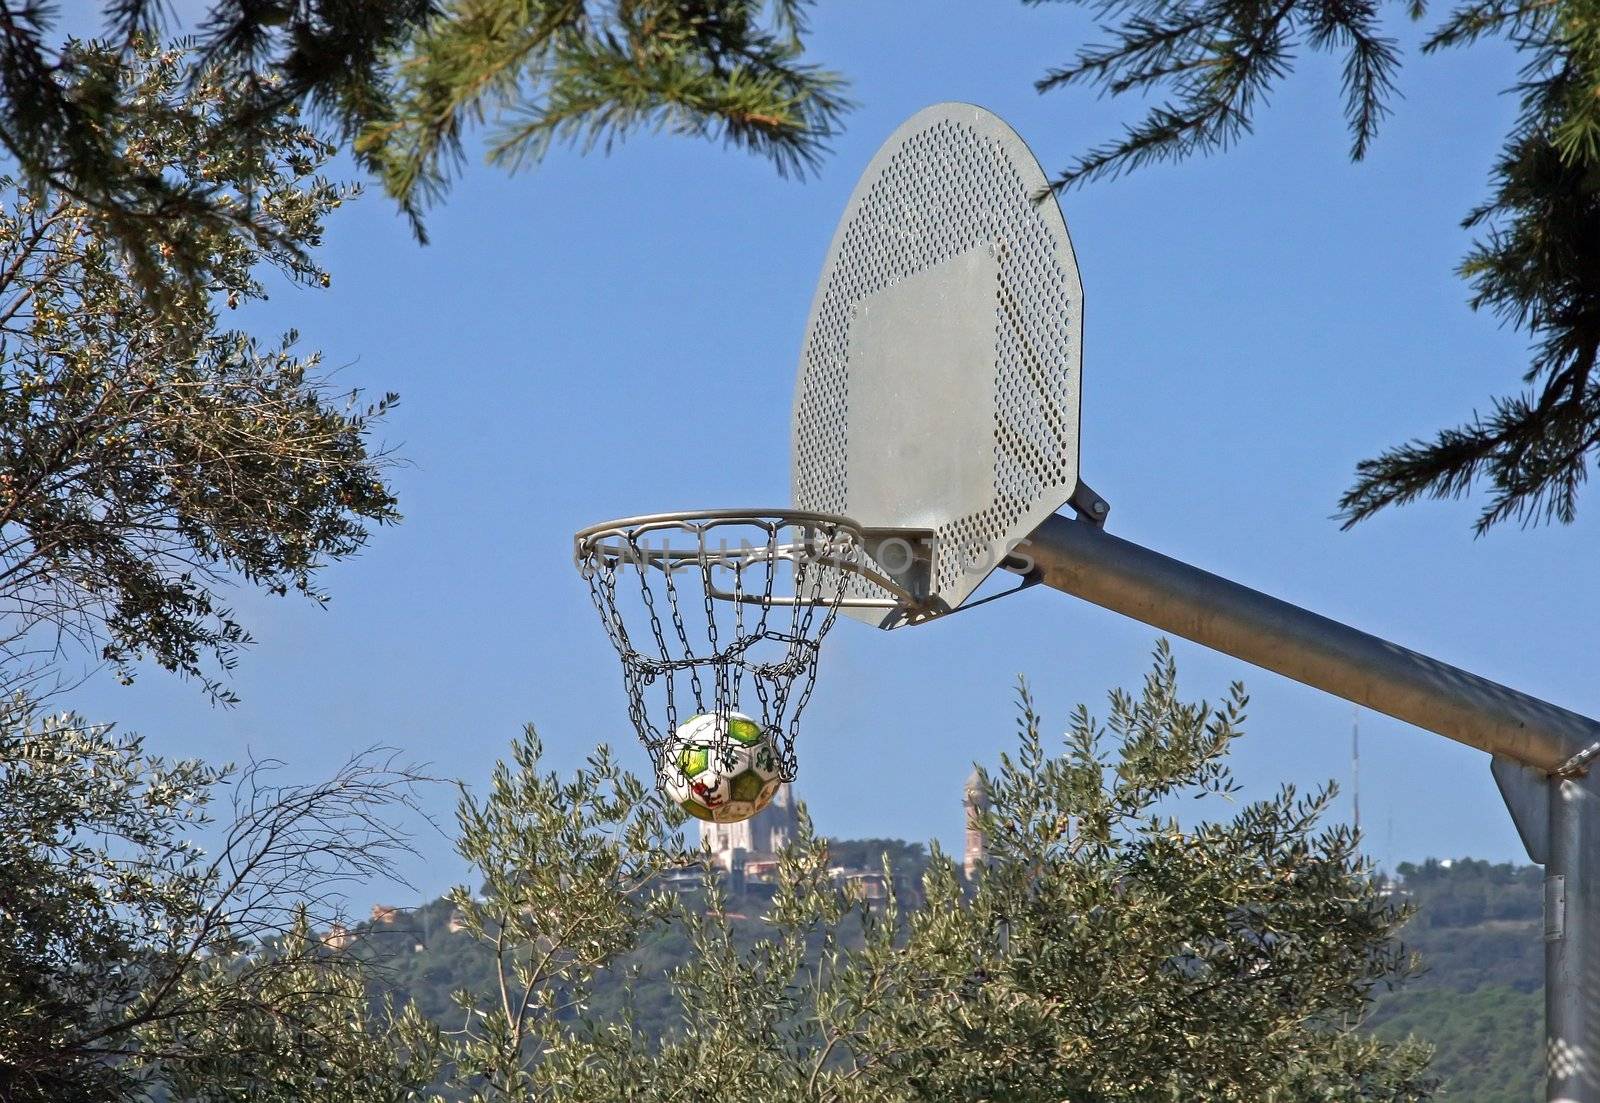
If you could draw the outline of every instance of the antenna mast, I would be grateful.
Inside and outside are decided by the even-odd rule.
[[[1352,792],[1353,826],[1358,836],[1360,831],[1360,797],[1359,792],[1360,774],[1359,726],[1360,708],[1356,707],[1353,712],[1352,729]]]

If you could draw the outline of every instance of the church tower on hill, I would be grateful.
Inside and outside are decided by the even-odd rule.
[[[987,842],[982,827],[981,817],[991,807],[983,778],[975,767],[966,782],[964,793],[964,805],[966,816],[966,827],[963,869],[968,882],[973,881],[987,863]]]

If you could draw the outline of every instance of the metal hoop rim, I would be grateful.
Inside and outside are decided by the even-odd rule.
[[[641,533],[704,522],[723,524],[747,523],[775,528],[787,525],[808,525],[825,526],[848,535],[851,544],[865,551],[871,538],[866,527],[845,515],[789,508],[751,508],[747,507],[665,512],[620,518],[591,525],[579,530],[574,537],[575,554],[580,562],[588,557],[607,554],[606,539],[631,539]],[[844,563],[842,568],[869,580],[894,595],[892,599],[844,598],[836,602],[840,608],[859,608],[920,610],[923,604],[917,596],[889,577],[862,564]],[[668,561],[689,561],[702,559],[702,551],[661,549],[655,556]],[[714,588],[711,596],[725,600],[747,600]],[[796,604],[799,599],[778,599],[772,605]]]
[[[596,545],[597,538],[612,534],[678,522],[711,521],[777,523],[809,522],[828,525],[849,531],[856,540],[865,543],[866,529],[851,518],[831,513],[785,508],[722,508],[655,513],[620,518],[591,525],[579,530],[573,538],[580,552]]]

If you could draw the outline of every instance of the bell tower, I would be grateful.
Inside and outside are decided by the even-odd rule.
[[[963,869],[968,882],[973,881],[987,862],[987,842],[982,827],[982,816],[990,807],[987,789],[981,773],[975,768],[966,781],[964,793],[964,805],[966,817],[965,844]]]

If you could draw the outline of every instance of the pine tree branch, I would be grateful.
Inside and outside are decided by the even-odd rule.
[[[396,72],[397,97],[392,112],[364,128],[357,150],[381,174],[387,189],[420,227],[421,212],[444,196],[463,161],[465,134],[486,122],[498,123],[488,150],[490,162],[516,170],[535,163],[556,143],[603,150],[643,129],[719,140],[765,157],[783,173],[802,174],[816,166],[848,105],[839,76],[802,61],[806,4],[792,0],[769,6],[753,0],[648,0],[596,5],[574,0],[458,0],[411,48]]]
[[[1475,526],[1480,533],[1510,518],[1526,524],[1571,520],[1591,459],[1600,448],[1600,396],[1593,385],[1600,334],[1600,24],[1583,0],[1473,0],[1452,10],[1422,44],[1425,54],[1499,35],[1522,51],[1521,112],[1493,174],[1491,197],[1470,212],[1462,225],[1484,231],[1458,270],[1472,284],[1471,304],[1531,336],[1526,395],[1497,400],[1489,414],[1427,439],[1415,439],[1362,463],[1338,510],[1346,527],[1392,505],[1428,498],[1462,497],[1482,480],[1492,493]],[[1081,50],[1071,65],[1050,71],[1035,85],[1042,93],[1073,84],[1092,84],[1110,95],[1168,93],[1115,140],[1090,149],[1053,182],[1056,189],[1151,164],[1224,149],[1251,128],[1253,112],[1268,91],[1288,74],[1296,46],[1342,55],[1343,106],[1354,160],[1365,157],[1390,107],[1400,58],[1393,39],[1382,33],[1376,0],[1073,0],[1093,9],[1110,35],[1109,43]],[[1425,14],[1424,0],[1412,0],[1413,19]]]

